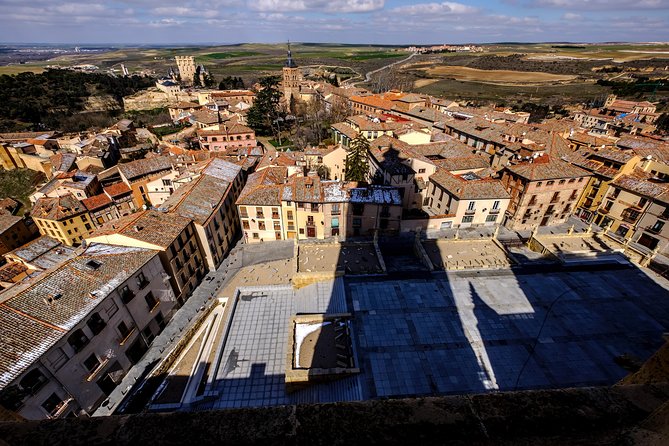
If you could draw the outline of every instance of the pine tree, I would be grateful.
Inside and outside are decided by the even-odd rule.
[[[281,106],[282,95],[278,88],[280,79],[276,76],[268,76],[260,79],[259,83],[261,88],[256,94],[254,102],[247,115],[248,126],[255,130],[257,134],[265,136],[268,135],[273,135],[278,138],[281,128],[281,124],[285,118],[285,114]]]
[[[368,160],[367,156],[369,148],[369,142],[361,135],[358,136],[349,143],[349,151],[346,156],[345,167],[345,177],[346,181],[350,181],[365,182],[367,178],[369,170]]]

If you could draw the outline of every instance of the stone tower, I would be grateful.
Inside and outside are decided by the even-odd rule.
[[[175,58],[181,79],[181,82],[186,85],[192,85],[194,76],[196,72],[196,67],[193,56],[175,56]]]
[[[300,83],[302,80],[302,75],[300,70],[297,65],[293,60],[289,41],[288,44],[287,59],[283,71],[283,77],[282,84],[284,99],[288,105],[290,105],[292,96],[299,100],[300,98],[299,92],[300,90]]]

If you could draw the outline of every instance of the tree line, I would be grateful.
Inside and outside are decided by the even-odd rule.
[[[122,98],[153,85],[155,81],[151,78],[138,76],[117,77],[100,73],[83,73],[69,70],[51,69],[39,74],[26,72],[15,75],[0,75],[0,131],[7,131],[58,129],[69,130],[62,127],[70,121],[70,117],[85,110],[86,101],[90,96],[108,95],[114,98],[122,109]]]

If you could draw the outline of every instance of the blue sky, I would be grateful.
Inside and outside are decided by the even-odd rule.
[[[231,0],[0,0],[0,42],[167,44],[189,43],[282,42],[289,38],[293,41],[394,44],[425,43],[478,43],[508,41],[570,41],[591,42],[614,41],[669,41],[669,0],[485,0],[441,2],[394,0],[258,0],[251,2]]]

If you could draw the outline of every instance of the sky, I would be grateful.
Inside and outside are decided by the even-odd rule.
[[[288,39],[299,42],[398,44],[519,42],[544,42],[669,41],[669,0],[477,0],[458,2],[430,2],[399,0],[258,0],[247,2],[235,0],[0,0],[0,42],[11,43],[130,44],[188,44],[205,43],[284,42]]]

